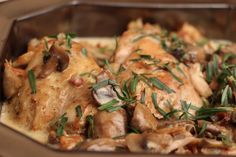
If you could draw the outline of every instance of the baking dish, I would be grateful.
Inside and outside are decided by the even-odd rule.
[[[147,22],[158,23],[166,27],[174,30],[178,28],[183,22],[187,21],[195,25],[201,29],[205,28],[205,32],[209,37],[216,38],[223,38],[235,40],[236,36],[234,35],[235,29],[233,22],[235,15],[234,6],[232,3],[231,5],[222,3],[213,4],[207,3],[200,3],[196,4],[192,3],[185,4],[181,3],[164,3],[159,2],[151,3],[118,2],[78,1],[65,2],[52,6],[49,6],[45,9],[25,14],[20,15],[17,17],[10,15],[5,17],[5,22],[10,26],[5,29],[1,38],[2,43],[0,48],[1,52],[1,68],[5,58],[6,59],[13,58],[17,56],[25,50],[27,41],[34,37],[40,37],[44,35],[53,34],[61,32],[77,32],[81,37],[88,36],[93,36],[102,37],[119,35],[125,28],[128,22],[133,19],[142,18]],[[33,141],[5,126],[1,125],[1,136],[2,141],[0,145],[2,156],[14,156],[17,154],[18,156],[29,155],[39,156],[46,155],[51,156],[55,155],[60,156],[73,156],[78,155],[78,152],[64,152],[52,150],[45,146]],[[79,152],[80,156],[95,156],[114,155],[112,156],[125,155],[122,153],[101,153]],[[126,154],[130,156],[138,155],[143,156],[148,154]],[[4,99],[1,88],[1,98]]]

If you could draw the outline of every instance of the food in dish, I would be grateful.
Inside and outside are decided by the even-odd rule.
[[[236,78],[236,47],[234,43],[226,40],[207,39],[196,27],[186,23],[177,31],[173,32],[155,24],[143,24],[140,19],[129,23],[128,28],[122,35],[116,38],[99,38],[87,39],[79,38],[73,33],[62,33],[37,39],[32,39],[29,43],[27,51],[13,61],[6,61],[4,73],[4,92],[7,99],[2,109],[1,122],[14,128],[43,143],[65,150],[76,149],[90,151],[112,151],[147,152],[167,154],[171,153],[180,154],[223,154],[236,155],[235,143],[236,135],[235,128]]]

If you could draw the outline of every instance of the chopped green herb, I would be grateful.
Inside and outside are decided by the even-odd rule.
[[[54,38],[57,39],[57,34],[55,34],[47,36],[50,38]]]
[[[172,76],[175,80],[177,80],[182,86],[183,82],[179,77],[174,74],[174,73],[168,65],[169,64],[165,64],[164,66]]]
[[[128,126],[129,132],[132,133],[141,134],[141,131],[131,126]]]
[[[76,117],[78,117],[80,119],[82,116],[82,110],[80,105],[79,105],[75,108],[76,112]]]
[[[88,115],[86,118],[86,122],[88,127],[87,130],[87,136],[88,138],[92,138],[94,135],[94,117],[92,115]]]
[[[217,76],[219,71],[218,70],[218,59],[217,55],[213,55],[213,71],[215,76]]]
[[[46,39],[44,39],[44,42],[46,51],[50,50],[49,49],[48,43]]]
[[[29,70],[28,73],[28,78],[32,93],[33,94],[37,93],[36,92],[36,78],[34,74],[33,70]]]
[[[118,106],[113,106],[119,102],[119,101],[115,99],[112,99],[112,100],[104,104],[101,104],[101,106],[97,108],[100,110],[107,110],[107,111],[115,107],[116,107]]]
[[[113,74],[116,75],[111,66],[108,60],[106,58],[104,61],[104,65],[105,64],[107,69]]]
[[[71,39],[77,37],[77,34],[73,33],[66,33],[66,45],[69,50],[71,47]]]
[[[146,95],[145,90],[146,89],[144,89],[141,94],[140,104],[141,102],[141,104],[145,104]]]
[[[205,131],[207,127],[207,123],[208,122],[204,121],[203,122],[201,129],[199,133],[200,136],[202,136]]]
[[[82,50],[81,51],[84,56],[87,57],[87,49],[86,48],[82,48]]]
[[[65,113],[59,118],[60,122],[59,120],[59,125],[56,131],[56,135],[60,137],[61,136],[63,135],[64,129],[68,120],[67,116],[66,118],[66,113]]]
[[[183,119],[187,120],[192,119],[195,117],[189,112],[189,108],[190,110],[192,105],[191,103],[187,103],[186,101],[182,101],[181,99],[180,103],[181,102],[182,113],[179,117],[179,119],[185,118]]]
[[[138,76],[136,75],[134,75],[130,82],[130,87],[131,93],[135,93],[137,84],[138,84]]]
[[[177,70],[186,77],[185,73],[183,71],[179,66],[177,63],[176,68]]]
[[[167,114],[164,110],[159,107],[157,103],[157,93],[152,93],[151,98],[152,96],[152,101],[154,106],[163,117],[167,117],[165,115]]]
[[[213,76],[212,72],[211,63],[207,63],[206,70],[206,78],[207,82],[211,82]]]
[[[223,105],[227,105],[228,103],[228,97],[229,85],[226,85],[225,89],[223,91],[221,98],[221,104]]]
[[[66,35],[66,45],[69,50],[71,47],[71,36],[67,34]]]
[[[167,86],[162,82],[158,79],[153,77],[152,77],[148,79],[150,80],[149,81],[156,87],[161,90],[164,90],[168,93],[174,93],[176,92]]]
[[[195,116],[195,120],[206,119],[210,118],[211,116],[217,113],[222,112],[231,112],[232,110],[232,108],[230,107],[214,107],[212,108],[201,108],[198,110],[197,111]]]

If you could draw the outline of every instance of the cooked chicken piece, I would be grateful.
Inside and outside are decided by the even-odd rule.
[[[79,104],[84,112],[89,108],[95,108],[93,99],[91,95],[91,91],[89,88],[95,80],[92,78],[84,74],[92,72],[96,74],[101,71],[97,64],[92,58],[88,51],[87,56],[81,52],[83,48],[80,44],[71,41],[71,46],[70,53],[61,55],[61,53],[65,53],[64,50],[67,49],[64,45],[53,47],[52,44],[48,44],[50,53],[50,57],[45,64],[43,62],[45,47],[43,42],[36,45],[34,57],[28,64],[26,71],[31,69],[34,71],[35,75],[40,77],[36,79],[36,93],[34,94],[31,93],[31,89],[28,78],[24,76],[23,83],[18,92],[17,96],[13,97],[9,104],[14,110],[14,114],[15,120],[21,123],[34,130],[46,128],[61,115],[66,112],[68,108],[75,107]],[[54,66],[52,71],[48,73],[43,77],[39,76],[42,74],[42,71],[49,70],[50,66]],[[56,53],[60,53],[60,56],[55,56],[55,61],[57,62],[51,61],[54,63],[50,65],[47,64],[54,55],[59,55]],[[85,120],[86,115],[84,115],[81,120],[81,122]],[[54,41],[57,45],[59,41]],[[69,56],[69,59],[64,57]],[[79,78],[78,76],[82,74]],[[53,64],[56,63],[56,66]],[[47,43],[51,43],[50,41]],[[64,41],[65,44],[65,38]]]
[[[23,70],[18,68],[14,68],[10,62],[6,62],[4,65],[5,71],[4,69],[3,82],[3,87],[4,93],[7,98],[10,98],[16,94],[21,86],[22,86],[23,82],[23,78],[26,76],[26,72]]]
[[[157,121],[153,115],[152,115],[150,111],[146,106],[141,104],[137,104],[135,107],[135,108],[131,122],[132,127],[137,128],[139,130],[143,132],[149,130],[155,130],[157,126]]]
[[[160,108],[166,112],[170,112],[171,108],[176,109],[181,109],[181,101],[185,101],[194,105],[201,108],[202,103],[201,99],[199,95],[195,90],[192,84],[190,77],[189,69],[183,64],[177,64],[177,60],[170,54],[165,51],[162,47],[160,40],[157,39],[160,32],[159,28],[148,26],[150,25],[145,25],[142,31],[138,31],[130,30],[126,31],[120,38],[118,50],[116,53],[114,66],[116,66],[121,64],[126,70],[119,73],[117,79],[122,87],[126,80],[130,81],[130,79],[134,77],[134,73],[140,77],[137,84],[136,89],[133,95],[138,100],[140,100],[142,92],[145,88],[146,94],[145,104],[154,116],[158,118],[162,118],[163,117],[158,111],[154,105],[151,97],[153,93],[157,93],[157,99],[156,103]],[[190,109],[190,113],[194,113],[194,111]],[[149,35],[151,32],[153,36]],[[146,82],[142,81],[146,79]],[[149,85],[152,84],[152,87]]]
[[[103,138],[108,137],[112,138],[115,137],[122,136],[126,134],[127,121],[127,117],[126,112],[124,109],[119,109],[119,110],[112,112],[103,111],[99,111],[95,114],[94,119],[94,123],[95,137]]]
[[[204,39],[204,38],[200,31],[196,28],[188,23],[184,23],[182,27],[178,32],[178,35],[183,38],[185,42],[192,44],[200,41]]]
[[[206,98],[212,95],[212,91],[208,84],[204,78],[203,74],[201,70],[201,65],[198,63],[196,63],[191,65],[189,71],[191,75],[190,74],[191,81],[194,87],[199,94],[201,96]]]
[[[125,147],[124,143],[122,143],[118,141],[118,142],[113,139],[107,138],[98,138],[100,139],[88,140],[81,144],[80,149],[80,150],[95,151],[114,151],[118,148],[125,148]]]
[[[36,53],[34,51],[30,51],[26,53],[25,53],[20,56],[13,62],[13,66],[16,67],[24,65],[27,65],[30,61],[34,55]]]

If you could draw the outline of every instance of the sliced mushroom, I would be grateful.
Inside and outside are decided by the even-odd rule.
[[[113,88],[115,88],[117,92],[120,92],[120,90],[118,86],[110,85],[112,84],[108,83],[100,88],[93,90],[93,96],[99,105],[106,103],[114,99],[115,99],[119,102],[115,105],[118,106],[122,105],[122,102],[119,100],[117,95]],[[115,82],[111,75],[108,71],[104,71],[99,74],[98,75],[96,79],[97,84],[98,84],[104,81],[109,80],[113,82],[113,83]]]
[[[111,138],[125,135],[126,134],[127,118],[126,111],[122,108],[118,110],[113,112],[101,111],[99,111],[95,114],[94,119],[94,123],[95,137],[103,138],[104,137],[109,137]]]
[[[49,58],[44,59],[45,63],[42,68],[42,70],[39,75],[39,78],[44,78],[51,74],[52,72],[57,70],[57,71],[61,72],[65,70],[68,67],[69,63],[69,57],[66,51],[61,47],[55,44],[53,45],[52,45],[49,51],[49,56],[46,56]]]
[[[150,111],[146,106],[141,104],[137,104],[135,108],[131,122],[131,124],[133,127],[138,129],[143,132],[144,131],[148,130],[152,130],[156,129],[157,125],[157,121]]]
[[[116,144],[115,140],[108,138],[98,138],[100,139],[90,140],[85,141],[87,142],[82,143],[81,147],[80,145],[80,150],[93,151],[115,151],[116,149]]]
[[[158,133],[145,133],[141,134],[131,134],[127,135],[126,139],[127,145],[130,151],[133,152],[153,152],[166,154],[171,152],[175,150],[180,147],[183,147],[189,144],[194,143],[199,143],[199,139],[196,138],[191,136],[187,136],[181,135],[183,136],[178,135],[178,137],[174,137],[177,135],[172,135],[165,133],[160,134]]]
[[[192,64],[189,71],[190,73],[191,82],[192,82],[194,87],[201,96],[206,98],[212,95],[212,91],[208,84],[204,79],[203,74],[201,71],[201,68],[199,63],[194,63],[196,64]]]

